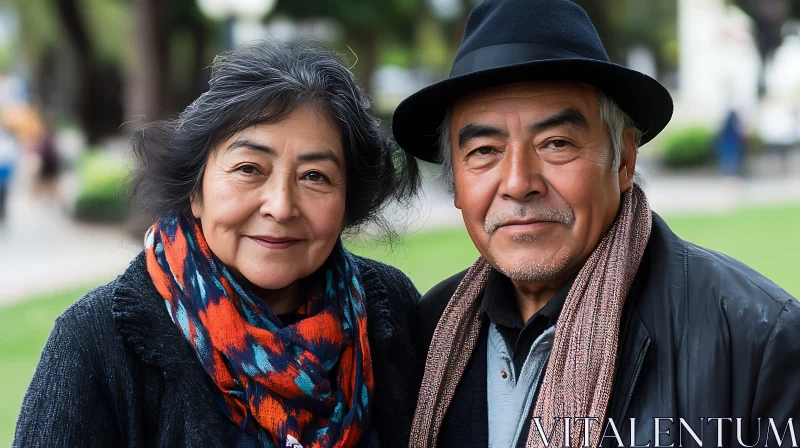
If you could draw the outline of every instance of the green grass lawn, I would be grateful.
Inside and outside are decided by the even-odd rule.
[[[670,216],[666,218],[671,227],[683,238],[730,255],[744,262],[773,280],[796,297],[800,296],[800,264],[795,257],[800,250],[800,205],[763,208],[751,208],[724,214],[696,216]],[[85,287],[32,299],[16,305],[0,309],[0,402],[0,446],[10,446],[19,406],[54,320],[64,309],[95,285]],[[378,259],[398,267],[409,275],[421,291],[425,292],[439,281],[468,267],[478,256],[465,230],[443,230],[408,236],[396,242],[391,249],[385,245],[351,244],[350,248],[358,254]]]
[[[51,330],[55,318],[94,285],[39,297],[10,307],[0,308],[0,385],[0,446],[10,446],[13,438],[14,428],[21,402],[30,380],[42,349]]]
[[[796,256],[800,251],[800,204],[757,208],[748,208],[732,212],[706,215],[668,216],[664,217],[674,232],[686,240],[727,254],[747,264],[772,280],[796,297],[800,297],[800,263]],[[392,250],[385,246],[362,246],[350,247],[354,252],[392,264],[405,272],[423,293],[439,281],[468,267],[476,258],[478,253],[472,245],[466,230],[444,230],[409,236],[395,244]]]

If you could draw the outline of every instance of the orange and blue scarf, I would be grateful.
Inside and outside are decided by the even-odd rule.
[[[221,410],[232,421],[266,447],[300,446],[304,448],[349,447],[357,444],[366,427],[374,388],[363,289],[360,275],[351,255],[338,243],[328,259],[318,272],[304,280],[306,318],[285,327],[266,304],[239,283],[208,247],[199,224],[189,213],[160,219],[146,234],[145,247],[148,272],[160,294],[165,298],[167,310],[187,341],[192,345],[203,367],[215,385]]]

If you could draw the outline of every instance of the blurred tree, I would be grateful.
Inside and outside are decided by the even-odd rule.
[[[790,17],[800,20],[800,0],[735,0],[735,4],[752,17],[755,26],[753,31],[755,40],[762,60],[761,72],[759,78],[759,95],[763,95],[766,90],[764,71],[764,64],[774,53],[781,44],[783,40],[782,30],[784,25]]]
[[[208,81],[210,77],[210,71],[209,67],[213,59],[221,50],[221,31],[217,25],[205,18],[197,6],[196,0],[177,0],[172,3],[170,16],[171,20],[170,26],[172,30],[170,38],[171,60],[170,70],[171,78],[170,84],[174,93],[172,110],[181,110],[208,89]]]
[[[32,76],[33,90],[46,110],[68,118],[59,122],[73,122],[83,130],[91,145],[106,136],[118,133],[121,123],[143,116],[149,120],[161,118],[181,109],[207,88],[208,71],[204,70],[217,50],[213,45],[216,30],[200,13],[194,0],[0,0],[14,8],[20,20],[20,51]]]
[[[459,47],[463,39],[464,31],[469,14],[474,7],[474,2],[471,0],[457,0],[459,3],[459,8],[460,13],[455,20],[453,20],[450,26],[451,45],[454,50]]]
[[[418,17],[425,9],[424,0],[350,0],[346,2],[335,0],[279,0],[276,9],[276,13],[283,13],[297,19],[305,19],[317,17],[331,17],[340,22],[345,33],[344,41],[356,54],[358,59],[353,68],[354,73],[368,92],[372,92],[371,77],[377,66],[382,45],[386,39],[392,39],[393,43],[401,42],[406,45],[412,45]]]
[[[603,42],[610,59],[615,62],[624,63],[627,51],[635,46],[644,46],[651,50],[655,56],[659,71],[667,69],[674,69],[677,63],[677,6],[675,0],[573,0],[583,8],[591,18]],[[468,14],[477,2],[473,0],[452,0],[459,3],[460,15],[450,22],[451,44],[454,50],[460,45]]]
[[[755,34],[756,42],[760,53],[764,59],[772,54],[780,45],[782,40],[781,29],[783,25],[789,17],[790,7],[789,0],[736,0],[738,6],[753,18],[755,26]]]
[[[427,67],[447,73],[450,69],[452,64],[453,54],[458,47],[457,45],[451,49],[447,29],[441,26],[441,23],[429,15],[422,15],[419,20],[415,38],[413,56],[414,54],[413,62],[417,65]]]
[[[93,140],[106,128],[118,125],[120,114],[119,102],[113,98],[121,90],[120,72],[109,58],[95,58],[96,50],[109,48],[102,43],[96,45],[97,28],[82,15],[74,13],[76,7],[89,3],[94,6],[99,0],[4,0],[6,4],[13,8],[19,21],[18,52],[25,62],[31,76],[30,80],[36,100],[47,113],[48,123],[52,126],[55,121],[75,123],[86,129],[87,136]],[[115,21],[118,17],[104,17],[105,21],[120,29],[120,23]],[[66,121],[61,115],[50,113],[58,110],[70,110],[69,117]]]
[[[126,116],[130,118],[143,117],[148,121],[162,118],[182,109],[207,88],[208,74],[202,69],[212,62],[209,49],[212,39],[216,34],[215,27],[200,13],[195,0],[174,0],[167,2],[160,0],[129,0],[133,11],[133,63],[129,71]],[[213,48],[212,55],[218,49]]]
[[[73,69],[76,78],[73,86],[74,106],[78,121],[84,131],[89,144],[94,144],[100,138],[116,129],[122,120],[122,109],[118,96],[122,86],[120,67],[104,63],[97,58],[96,41],[92,39],[86,19],[80,10],[79,0],[51,0],[64,31],[74,59]]]
[[[41,69],[53,59],[54,49],[58,42],[58,23],[53,11],[45,0],[0,0],[0,5],[11,7],[17,15],[18,23],[17,30],[18,34],[15,40],[18,53],[27,63],[29,69],[33,75],[31,81],[36,91],[42,91],[41,87],[47,83],[47,79],[53,76],[52,72],[48,73]],[[44,77],[45,72],[50,76]]]
[[[208,88],[207,83],[211,71],[204,69],[210,65],[214,55],[220,50],[218,26],[206,19],[200,11],[195,0],[172,0],[168,2],[161,0],[129,0],[138,8],[137,19],[137,27],[134,33],[134,40],[137,46],[135,53],[140,56],[142,63],[149,66],[146,70],[142,67],[141,72],[147,71],[141,92],[141,110],[148,120],[162,118],[181,110]]]
[[[619,39],[618,44],[622,52],[638,46],[644,47],[651,51],[656,60],[656,68],[659,75],[667,71],[676,69],[678,64],[677,23],[677,2],[673,0],[625,0],[623,7],[624,15],[618,18]]]
[[[169,108],[170,101],[169,78],[170,59],[169,30],[169,4],[161,0],[129,0],[132,11],[132,63],[128,72],[127,83],[126,116],[135,119],[141,117],[149,121],[160,118],[165,105]]]
[[[625,0],[607,0],[603,1],[593,0],[573,0],[584,9],[591,18],[594,25],[603,42],[610,59],[615,62],[624,63],[624,52],[620,44],[621,39],[619,32],[620,26],[626,18],[625,15],[626,9],[625,4]]]

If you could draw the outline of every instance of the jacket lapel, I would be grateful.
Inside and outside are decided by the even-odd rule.
[[[182,336],[168,314],[164,301],[153,285],[146,268],[143,251],[134,259],[129,267],[115,282],[112,311],[114,321],[127,346],[145,363],[164,377],[162,395],[175,399],[161,400],[159,413],[163,415],[182,415],[174,423],[181,427],[159,428],[161,445],[212,446],[226,446],[226,441],[221,439],[223,416],[218,408],[206,374],[189,343]]]
[[[639,315],[637,310],[644,297],[651,270],[651,247],[661,221],[657,214],[653,214],[653,230],[642,260],[625,302],[620,322],[619,344],[612,386],[611,397],[606,414],[606,419],[610,418],[614,420],[616,428],[621,431],[644,361],[651,343],[651,336]],[[605,430],[605,421],[602,428]]]
[[[606,413],[606,419],[603,423],[602,430],[606,429],[607,419],[613,419],[615,427],[623,438],[627,437],[628,427],[625,423],[625,419],[651,342],[651,336],[631,305],[623,315],[620,336],[620,344],[618,352],[610,401]],[[601,446],[606,447],[609,439],[613,442],[613,438],[601,439]],[[628,296],[632,299],[636,297]]]
[[[650,336],[639,317],[633,314],[629,320],[628,327],[617,357],[614,382],[612,389],[612,399],[607,412],[607,418],[613,418],[619,430],[624,419],[648,350],[651,340]]]
[[[489,439],[488,434],[489,429],[488,422],[488,388],[487,384],[488,378],[487,343],[488,338],[483,334],[476,347],[473,357],[475,363],[472,374],[474,381],[471,394],[467,394],[471,403],[467,403],[472,408],[471,444],[465,445],[477,448],[485,448],[488,444]],[[488,318],[483,324],[482,333],[486,333],[488,328]]]

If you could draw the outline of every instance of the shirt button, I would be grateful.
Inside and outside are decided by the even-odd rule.
[[[508,378],[508,372],[507,374],[506,370],[501,370],[500,375],[501,373],[501,376],[504,380]]]

